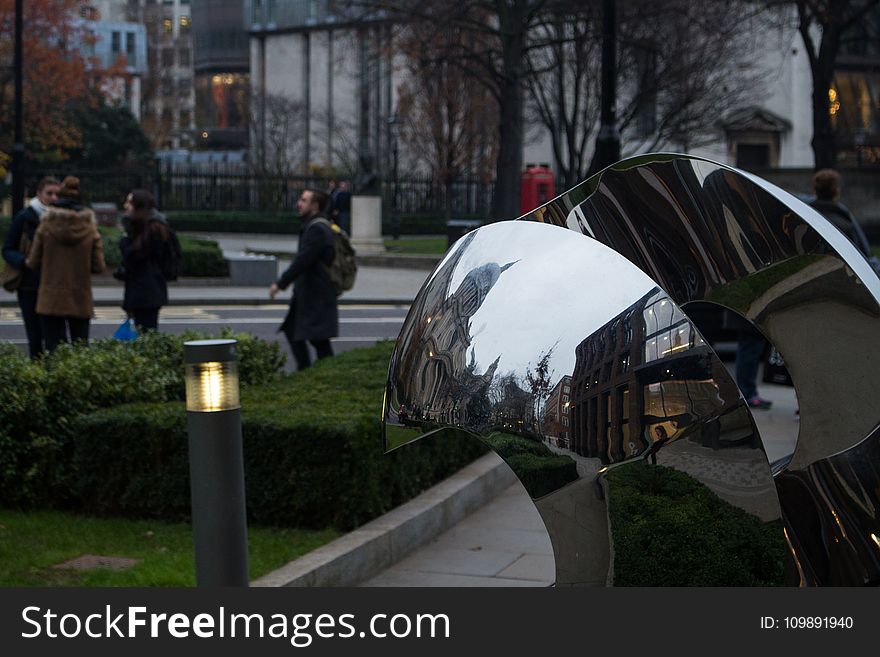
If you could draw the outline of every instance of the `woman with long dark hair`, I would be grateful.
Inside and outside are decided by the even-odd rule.
[[[125,283],[123,308],[133,319],[139,330],[157,329],[160,308],[168,302],[167,284],[161,266],[162,255],[170,236],[166,217],[157,211],[155,198],[147,190],[135,189],[127,195],[124,205],[126,234],[118,243],[122,256],[122,265],[115,275]]]

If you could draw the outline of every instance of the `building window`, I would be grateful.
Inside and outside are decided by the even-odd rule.
[[[565,426],[569,426],[570,424],[569,419],[567,416],[563,416],[562,419],[562,424]]]
[[[188,32],[191,25],[191,21],[190,17],[186,15],[182,15],[179,19],[180,28],[181,32]]]
[[[180,48],[178,55],[178,61],[181,66],[189,66],[191,62],[191,56],[189,48]]]
[[[161,50],[162,67],[166,68],[174,66],[174,48],[165,48]]]
[[[82,5],[80,8],[80,15],[82,19],[96,21],[99,19],[99,13],[97,9],[93,6],[89,5]]]
[[[173,96],[175,92],[174,81],[172,78],[163,78],[161,82],[161,92],[163,96],[168,97]]]
[[[162,20],[163,25],[163,29],[166,34],[173,34],[173,20],[170,18],[166,18]]]
[[[745,169],[766,168],[770,166],[770,143],[764,143],[760,144],[754,143],[738,143],[736,146],[736,167]]]
[[[193,88],[192,80],[189,78],[182,78],[178,80],[178,95],[181,97],[189,97],[192,92]]]
[[[179,125],[181,129],[187,129],[191,127],[191,110],[179,110]]]
[[[126,35],[126,55],[129,66],[136,66],[137,64],[136,58],[135,35],[133,32],[128,32]]]
[[[121,33],[117,31],[113,31],[111,35],[111,52],[114,54],[119,54],[121,51]]]

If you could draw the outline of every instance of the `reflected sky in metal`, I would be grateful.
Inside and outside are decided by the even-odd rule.
[[[620,162],[518,221],[489,225],[460,239],[422,288],[404,325],[391,363],[385,409],[386,447],[390,449],[442,428],[464,428],[485,441],[509,463],[536,501],[554,545],[558,585],[603,585],[612,579],[605,499],[607,471],[636,460],[668,465],[694,477],[729,502],[766,522],[782,516],[793,562],[791,584],[864,584],[880,578],[878,499],[877,427],[880,417],[873,380],[880,358],[875,338],[880,320],[880,282],[850,242],[814,210],[767,182],[718,164],[684,156],[654,155]],[[798,439],[772,448],[773,477],[750,412],[721,362],[686,316],[688,301],[707,301],[732,309],[753,323],[783,355],[797,390],[802,417]]]

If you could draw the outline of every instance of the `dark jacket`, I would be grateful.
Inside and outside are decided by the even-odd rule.
[[[10,266],[23,271],[20,289],[35,290],[39,287],[39,270],[33,270],[25,267],[25,254],[19,250],[22,234],[26,234],[32,244],[39,224],[40,219],[37,213],[32,207],[28,206],[17,213],[13,219],[4,241],[2,251],[3,257]]]
[[[160,259],[162,241],[150,231],[150,224],[155,221],[167,226],[167,221],[162,214],[155,211],[147,221],[147,237],[140,248],[136,248],[133,240],[127,235],[121,238],[119,244],[124,272],[125,289],[122,307],[125,311],[159,308],[167,304],[168,300],[167,284],[161,270]]]
[[[82,318],[91,318],[94,309],[90,274],[103,272],[105,266],[102,241],[98,232],[94,212],[79,205],[60,200],[57,204],[50,207],[42,218],[26,262],[27,267],[41,270],[40,284],[38,290],[37,313],[43,315]]]
[[[334,237],[328,223],[315,221],[318,217],[314,217],[301,228],[299,239],[298,253],[292,263],[277,281],[278,288],[285,289],[293,282],[294,288],[289,311],[279,330],[284,332],[293,340],[323,340],[338,336],[338,314],[336,290],[324,266],[332,263],[334,256]]]
[[[844,234],[865,257],[869,258],[873,255],[868,241],[861,227],[851,211],[839,202],[815,199],[808,204],[816,210]]]

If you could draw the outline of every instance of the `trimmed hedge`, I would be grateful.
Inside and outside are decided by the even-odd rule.
[[[162,402],[184,399],[182,343],[187,340],[211,337],[194,331],[178,336],[149,332],[130,343],[108,340],[94,341],[90,347],[63,345],[39,361],[30,361],[21,350],[11,345],[0,345],[0,505],[22,507],[70,504],[71,460],[74,428],[79,417],[99,409],[135,402]],[[277,343],[264,341],[247,334],[224,329],[219,336],[237,338],[242,386],[279,379],[286,358]]]
[[[252,523],[277,526],[354,528],[407,500],[452,473],[487,450],[478,440],[451,431],[383,455],[379,420],[390,342],[370,348],[348,352],[270,384],[248,388],[241,397],[248,515]],[[186,519],[190,508],[185,413],[182,404],[140,404],[99,411],[80,418],[75,431],[73,462],[76,479],[71,483],[79,504],[93,512],[168,519]]]
[[[298,234],[301,224],[301,218],[293,214],[237,211],[174,211],[171,219],[175,230],[194,232],[247,233],[293,234]]]
[[[238,233],[298,234],[301,225],[301,218],[293,213],[277,213],[230,211],[174,211],[171,218],[172,224],[177,231],[202,232]],[[447,234],[447,229],[445,217],[435,215],[407,214],[400,217],[400,235]],[[383,234],[389,235],[394,233],[390,213],[384,212],[382,229]],[[457,217],[457,219],[480,219],[474,216]]]
[[[609,486],[609,509],[614,546],[614,573],[616,586],[783,586],[786,548],[781,521],[766,523],[721,499],[705,486],[686,474],[664,466],[652,465],[640,461],[611,471],[607,475]]]
[[[504,459],[514,472],[532,498],[538,498],[555,491],[578,478],[576,462],[568,456],[555,454],[542,442],[512,434],[494,433],[484,440]]]
[[[228,265],[219,246],[216,241],[202,239],[181,235],[179,239],[182,252],[181,275],[188,277],[221,277],[228,276]],[[107,268],[111,270],[120,265],[122,260],[121,254],[118,247],[118,242],[122,235],[122,230],[113,227],[99,226],[99,233],[101,234]],[[179,230],[175,222],[175,230]]]

